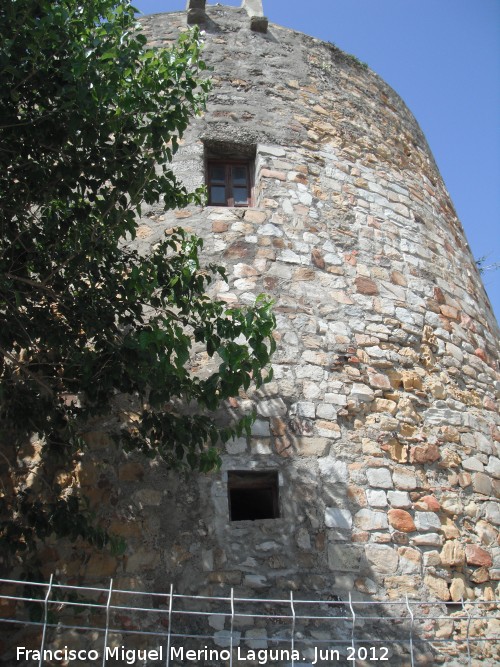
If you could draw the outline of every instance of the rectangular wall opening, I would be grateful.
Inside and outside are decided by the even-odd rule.
[[[230,517],[231,521],[240,521],[279,518],[279,480],[277,471],[229,471],[228,476],[228,494]]]

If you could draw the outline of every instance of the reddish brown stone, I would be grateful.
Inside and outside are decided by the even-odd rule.
[[[485,550],[476,545],[466,545],[466,560],[468,565],[474,565],[482,567],[491,567],[492,563],[492,558],[490,554]]]
[[[286,437],[276,437],[274,443],[275,449],[277,454],[285,458],[292,456],[293,452],[290,440]]]
[[[416,531],[416,527],[412,517],[407,511],[399,509],[391,509],[388,513],[388,518],[390,525],[398,531],[405,533]]]
[[[442,305],[440,308],[441,313],[446,317],[452,319],[458,320],[459,318],[459,311],[455,308],[451,306],[446,305]]]
[[[426,495],[421,498],[419,502],[424,503],[426,504],[428,511],[438,512],[441,508],[440,504],[437,499],[433,496],[429,495]]]
[[[398,271],[392,271],[391,276],[391,282],[392,282],[397,285],[405,287],[407,286],[407,281],[404,275]]]
[[[287,428],[286,424],[282,418],[276,417],[271,417],[271,429],[272,433],[276,436],[282,436],[286,434]]]
[[[440,304],[444,304],[445,302],[445,297],[442,291],[439,287],[434,287],[434,297],[436,301]]]
[[[410,455],[410,461],[413,463],[432,463],[440,458],[440,454],[438,446],[434,444],[426,444],[424,445],[416,446],[411,448]]]
[[[356,266],[357,262],[357,251],[353,251],[349,253],[345,253],[344,256],[345,262],[353,266]]]
[[[281,181],[285,181],[286,179],[286,174],[282,172],[273,170],[266,169],[262,169],[260,173],[261,173],[261,177],[266,178],[273,178]]]
[[[482,349],[479,348],[475,350],[474,354],[480,358],[480,359],[486,363],[487,361],[487,357],[485,353]]]
[[[313,265],[320,269],[324,269],[325,267],[325,262],[322,254],[320,250],[316,248],[314,248],[311,253],[311,258]]]
[[[254,254],[255,249],[253,245],[244,241],[236,241],[224,251],[224,256],[230,258],[244,258]]]
[[[378,287],[374,281],[364,276],[358,276],[355,280],[356,287],[358,292],[362,294],[369,295],[375,295],[379,293]]]
[[[212,231],[215,233],[219,233],[226,232],[228,229],[228,223],[223,221],[215,220],[217,221],[213,221],[212,226]]]
[[[175,211],[175,217],[178,219],[184,219],[188,218],[192,216],[192,212],[188,210],[178,210],[180,211]]]

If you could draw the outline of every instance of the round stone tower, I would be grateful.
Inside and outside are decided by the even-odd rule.
[[[172,212],[145,207],[138,236],[144,250],[179,224],[204,238],[206,259],[226,265],[230,282],[215,284],[213,295],[230,304],[251,304],[259,293],[272,294],[277,323],[274,379],[259,392],[242,396],[227,408],[234,413],[257,410],[252,437],[227,444],[220,473],[191,479],[167,478],[159,468],[152,471],[140,503],[147,545],[126,569],[131,577],[139,571],[156,591],[172,581],[181,591],[212,595],[233,586],[242,594],[273,597],[294,590],[318,596],[347,595],[383,600],[410,597],[448,601],[494,598],[500,578],[499,513],[500,469],[500,421],[495,400],[499,393],[497,325],[461,226],[421,130],[399,96],[366,66],[329,43],[268,23],[259,0],[244,0],[241,8],[206,6],[204,1],[190,0],[186,12],[146,16],[141,22],[152,46],[168,46],[187,25],[198,23],[205,32],[205,58],[212,70],[213,88],[205,115],[190,126],[175,160],[175,170],[189,189],[206,183],[210,205]],[[200,355],[198,368],[211,362]]]

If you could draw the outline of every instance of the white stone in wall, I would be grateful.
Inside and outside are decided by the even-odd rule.
[[[337,410],[330,404],[321,403],[317,406],[316,411],[316,416],[321,419],[331,420],[335,420],[337,416]]]
[[[347,464],[345,462],[336,460],[335,457],[327,456],[318,459],[319,468],[321,475],[331,482],[344,484],[347,483],[349,477]]]
[[[444,540],[443,536],[436,533],[426,533],[428,534],[417,535],[411,539],[411,543],[418,546],[430,546],[441,547]]]
[[[372,389],[366,385],[359,383],[354,383],[350,392],[350,396],[363,402],[370,402],[374,400],[375,395]]]
[[[274,157],[286,157],[286,151],[282,148],[278,146],[273,146],[262,144],[257,145],[257,154],[270,155]]]
[[[349,510],[345,510],[336,508],[328,507],[325,511],[325,523],[327,527],[331,528],[335,528],[345,530],[350,530],[352,527],[352,516]]]
[[[494,501],[490,501],[483,504],[483,515],[486,520],[500,527],[500,503]]]
[[[391,506],[395,508],[402,509],[406,509],[412,507],[412,502],[408,493],[401,491],[388,491],[387,497]]]
[[[213,614],[208,616],[208,622],[211,627],[216,630],[219,631],[223,630],[225,623],[225,616],[221,614],[221,615],[217,614]]]
[[[489,455],[493,454],[492,447],[492,443],[486,436],[481,433],[466,433],[461,435],[461,439],[462,443],[473,450],[478,450],[483,453]]]
[[[396,469],[393,474],[394,485],[400,490],[414,490],[417,486],[417,479],[415,474],[412,470],[402,469]]]
[[[278,227],[271,223],[266,224],[258,228],[258,234],[262,236],[272,236],[279,237],[283,236],[283,231]]]
[[[441,530],[441,522],[439,516],[433,512],[415,512],[415,524],[418,530],[423,531]]]
[[[277,398],[265,401],[260,401],[257,405],[257,412],[260,416],[267,417],[278,416],[282,416],[286,414],[287,410],[286,406],[284,402],[281,398]]]
[[[366,496],[368,503],[371,507],[382,508],[386,507],[388,505],[386,492],[380,489],[368,489],[366,492]]]
[[[386,512],[378,512],[365,508],[363,508],[357,512],[354,518],[354,523],[359,529],[367,531],[376,530],[382,530],[388,528],[388,522]]]
[[[489,459],[487,466],[484,471],[496,478],[500,478],[500,460],[492,455]]]
[[[474,472],[482,472],[484,469],[484,464],[475,457],[470,457],[462,461],[462,466],[465,470]]]
[[[265,629],[258,628],[254,628],[246,631],[245,636],[245,644],[250,648],[256,650],[262,649],[266,649],[268,645],[267,638],[267,633]]]
[[[324,399],[326,403],[331,403],[336,405],[343,406],[347,405],[347,396],[342,394],[330,393],[325,393]]]
[[[306,418],[314,419],[315,415],[315,405],[311,402],[302,401],[293,404],[290,408],[290,415],[295,415]]]
[[[393,488],[393,483],[389,469],[385,468],[369,468],[366,472],[369,484],[373,487],[384,488]]]

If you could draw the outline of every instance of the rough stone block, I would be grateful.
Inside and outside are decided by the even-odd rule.
[[[415,522],[416,526],[419,531],[424,531],[441,530],[441,522],[439,517],[435,513],[431,512],[415,512]]]
[[[365,508],[363,508],[356,513],[354,520],[356,527],[361,530],[371,531],[387,529],[388,527],[387,515],[383,512],[378,512]]]
[[[393,474],[394,486],[399,490],[408,490],[406,491],[414,490],[417,486],[417,479],[415,474],[413,471],[405,469],[396,469]]]
[[[250,19],[250,28],[253,32],[266,34],[268,30],[268,26],[269,22],[267,17],[261,16],[252,16]]]
[[[439,599],[446,601],[450,600],[450,592],[447,584],[445,580],[436,576],[429,574],[424,577],[424,582],[432,594]]]
[[[491,478],[486,474],[479,472],[472,475],[472,485],[475,492],[483,495],[488,496],[492,495],[492,489],[493,487]]]
[[[365,546],[365,555],[369,565],[376,574],[394,574],[397,570],[399,558],[397,551],[391,546],[375,544],[369,544]]]
[[[187,21],[188,25],[197,25],[201,24],[205,22],[207,17],[204,10],[198,9],[189,9],[187,12]]]
[[[353,522],[351,512],[347,510],[329,507],[325,511],[325,523],[327,527],[331,528],[335,528],[345,530],[351,530]]]
[[[395,508],[399,508],[403,509],[410,508],[412,504],[409,494],[407,492],[399,491],[388,491],[387,495],[390,505]]]
[[[415,522],[411,516],[408,512],[402,509],[391,509],[388,513],[388,520],[392,527],[399,531],[408,533],[416,530]]]
[[[247,12],[249,16],[258,16],[263,17],[263,0],[243,0],[241,5]]]
[[[330,544],[328,547],[328,564],[330,569],[334,571],[345,572],[358,572],[362,553],[361,547],[354,545],[348,545]]]
[[[420,551],[407,546],[403,546],[398,549],[399,559],[399,566],[401,574],[417,574],[420,572],[422,560],[422,555]]]
[[[262,401],[257,404],[257,412],[260,416],[265,417],[275,417],[285,415],[287,411],[286,405],[281,398],[276,398],[274,399]]]
[[[351,398],[357,399],[362,402],[370,402],[374,400],[374,393],[372,389],[366,385],[359,383],[354,383],[351,390],[350,394]]]
[[[476,545],[472,545],[468,544],[470,545],[466,545],[465,551],[465,555],[466,559],[468,565],[482,566],[487,567],[491,567],[493,563],[491,555],[487,551]]]
[[[366,473],[370,486],[377,488],[385,488],[389,489],[394,487],[390,471],[386,468],[368,468]]]
[[[336,460],[333,456],[328,456],[319,459],[318,462],[319,468],[321,475],[328,479],[328,481],[335,483],[340,483],[345,484],[348,480],[348,467],[345,462]]]
[[[440,559],[443,565],[446,567],[462,566],[465,561],[465,552],[463,546],[456,540],[449,540],[444,545],[440,555]]]
[[[300,456],[324,456],[330,444],[328,439],[323,437],[301,437],[296,440],[297,451]]]
[[[381,489],[368,489],[366,492],[366,498],[370,507],[383,508],[387,507],[387,496],[385,491]]]
[[[428,534],[417,535],[411,539],[412,544],[419,546],[431,546],[440,547],[443,543],[443,537],[436,533],[426,533]]]

